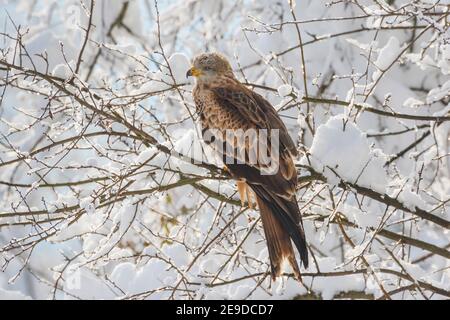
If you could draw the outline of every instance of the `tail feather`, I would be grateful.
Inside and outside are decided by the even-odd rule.
[[[268,248],[272,274],[273,279],[281,274],[281,265],[286,258],[292,268],[297,279],[301,279],[299,268],[296,260],[291,241],[293,241],[300,255],[301,261],[306,268],[308,265],[308,254],[305,236],[301,220],[299,209],[295,197],[290,200],[268,193],[263,187],[256,185],[250,185],[255,193],[262,220]],[[297,222],[291,217],[298,217]]]
[[[281,266],[285,258],[288,260],[294,272],[295,278],[300,279],[301,277],[297,262],[296,262],[291,241],[289,235],[284,230],[280,223],[271,212],[270,208],[266,204],[259,196],[257,200],[260,211],[269,253],[269,255],[271,266],[271,273],[273,281],[277,277],[281,275],[282,270]]]

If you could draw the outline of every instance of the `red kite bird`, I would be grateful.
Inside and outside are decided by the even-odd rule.
[[[308,254],[302,220],[295,193],[297,182],[297,173],[293,160],[297,153],[296,146],[290,137],[284,124],[271,104],[260,95],[246,87],[237,80],[227,59],[218,53],[204,53],[194,58],[192,68],[188,70],[186,76],[195,76],[196,84],[193,90],[193,95],[197,110],[200,116],[202,131],[211,130],[215,132],[219,131],[210,142],[217,140],[224,144],[230,144],[234,146],[231,153],[227,148],[215,149],[224,161],[228,172],[236,179],[241,201],[245,201],[245,194],[250,207],[251,201],[249,187],[256,196],[256,201],[260,211],[270,258],[272,279],[280,275],[282,262],[286,259],[292,267],[297,280],[301,277],[291,242],[292,240],[300,254],[301,261],[306,268],[308,264]],[[227,140],[229,135],[222,132],[226,130],[244,130],[265,130],[268,137],[271,131],[277,131],[278,135],[277,143],[277,171],[271,174],[264,174],[264,166],[258,162],[249,161],[250,148],[257,148],[254,142],[246,140],[242,146],[235,146],[235,138],[231,141]],[[238,158],[235,152],[244,149],[245,157]],[[267,147],[273,146],[275,141],[268,139]]]

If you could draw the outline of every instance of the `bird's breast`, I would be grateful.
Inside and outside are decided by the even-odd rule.
[[[194,100],[198,114],[199,112],[201,124],[204,129],[213,129],[224,130],[229,129],[233,130],[242,129],[244,130],[249,129],[249,123],[236,112],[235,112],[221,102],[211,90],[204,89],[200,89],[194,90]]]

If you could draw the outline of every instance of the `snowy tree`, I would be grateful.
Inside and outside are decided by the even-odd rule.
[[[445,0],[337,0],[333,1],[207,0],[64,0],[0,0],[0,134],[0,298],[79,299],[304,299],[441,299],[450,297],[450,144],[449,100],[450,84],[449,2]],[[297,194],[312,258],[309,268],[302,270],[303,282],[296,281],[288,267],[280,279],[271,282],[268,256],[258,210],[242,207],[230,176],[212,161],[206,161],[191,93],[192,83],[184,78],[193,56],[206,51],[219,51],[228,57],[241,81],[270,100],[286,124],[302,155],[296,161],[301,186]]]

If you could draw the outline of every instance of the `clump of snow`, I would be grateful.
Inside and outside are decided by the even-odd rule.
[[[388,192],[388,195],[397,199],[406,207],[414,212],[416,209],[416,207],[420,209],[425,210],[431,209],[431,206],[426,203],[421,197],[420,195],[416,193],[411,191],[412,186],[408,182],[405,186],[393,188]]]
[[[383,70],[387,69],[397,58],[401,51],[401,48],[400,43],[397,37],[392,36],[388,41],[384,47],[380,49],[375,65],[380,69]]]
[[[161,259],[153,258],[140,265],[136,265],[128,262],[118,264],[114,269],[111,275],[112,281],[124,291],[130,294],[134,294],[145,293],[153,288],[165,285],[175,285],[179,275],[178,275],[173,268],[170,268],[170,265]],[[171,292],[161,291],[161,293],[152,294],[152,299],[167,299]],[[178,246],[177,251],[181,253]]]
[[[416,108],[422,106],[424,104],[423,101],[417,99],[412,97],[409,97],[403,104],[403,106],[412,108]]]
[[[203,158],[204,156],[203,146],[200,139],[199,134],[196,130],[192,129],[187,130],[180,130],[173,133],[173,137],[177,140],[174,144],[174,151],[179,154],[188,157],[193,160],[200,164],[203,160],[209,160]]]
[[[354,206],[347,204],[340,204],[339,208],[341,212],[345,212],[345,214],[350,220],[354,220],[356,224],[362,228],[374,228],[378,227],[381,221],[381,216],[376,214],[375,212],[365,212],[358,208]]]
[[[153,147],[149,147],[139,153],[139,155],[136,161],[138,164],[142,164],[148,161],[158,152],[157,148]]]
[[[311,156],[311,163],[314,169],[323,173],[327,177],[329,182],[338,182],[342,179],[384,193],[387,181],[387,176],[383,168],[384,161],[384,155],[379,151],[371,150],[369,142],[365,135],[353,122],[349,121],[342,115],[338,115],[329,119],[326,123],[322,125],[318,128],[310,150]]]
[[[307,127],[306,117],[303,115],[299,113],[298,117],[297,118],[297,123],[301,129],[306,129]]]
[[[448,80],[440,87],[435,88],[429,91],[428,95],[427,96],[427,103],[432,103],[436,101],[440,101],[442,99],[447,96],[449,96],[450,90],[450,80]]]
[[[450,44],[445,44],[441,46],[441,56],[437,63],[437,65],[441,70],[442,74],[447,75],[449,75],[450,73]]]
[[[25,295],[19,291],[13,291],[7,290],[0,288],[0,300],[31,300],[31,297]]]
[[[347,37],[346,41],[365,52],[369,50],[370,48],[376,44],[376,42],[364,43],[362,43],[356,39],[348,38]]]
[[[291,94],[293,89],[291,88],[293,87],[288,84],[284,84],[280,86],[279,86],[277,90],[278,90],[278,94],[282,97],[283,97],[287,96]]]
[[[67,64],[63,63],[64,64],[60,64],[56,65],[52,72],[52,74],[53,76],[65,79],[67,79],[72,75],[72,71],[71,70]]]
[[[93,202],[93,199],[89,196],[82,199],[80,199],[79,205],[81,209],[83,209],[89,214],[93,214],[95,211],[95,206]]]
[[[180,53],[175,53],[168,59],[171,70],[176,83],[182,83],[186,82],[186,73],[187,71],[190,67],[190,63],[188,58],[184,54]]]
[[[321,293],[322,298],[326,300],[331,299],[338,293],[346,292],[351,291],[357,291],[364,290],[364,279],[363,275],[359,274],[351,275],[342,276],[334,278],[324,277],[318,277],[310,279],[307,283],[310,282],[314,283],[315,291]],[[336,265],[336,261],[334,257],[330,257],[320,258],[318,256],[317,261],[320,267],[320,272],[333,272]]]
[[[169,62],[170,72],[164,68],[165,71],[149,72],[148,73],[145,80],[138,89],[133,90],[132,93],[134,95],[150,93],[161,91],[171,88],[174,84],[182,84],[187,82],[186,73],[190,66],[189,60],[184,54],[180,53],[176,53],[169,57],[168,62]]]

